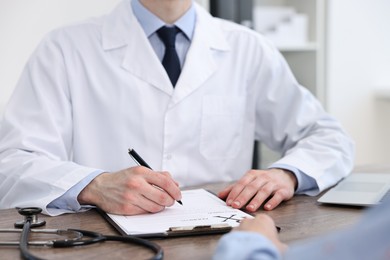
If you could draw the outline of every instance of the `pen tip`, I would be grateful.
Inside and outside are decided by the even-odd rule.
[[[177,202],[182,205],[184,204],[180,201],[182,200],[178,200]]]

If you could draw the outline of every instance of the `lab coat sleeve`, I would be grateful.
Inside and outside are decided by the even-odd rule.
[[[72,135],[72,114],[70,97],[63,54],[59,44],[48,36],[39,46],[26,65],[19,81],[6,109],[0,131],[0,202],[1,208],[35,206],[43,208],[44,213],[49,214],[46,208],[49,203],[62,195],[74,185],[90,174],[98,169],[81,166],[71,161]],[[55,216],[68,211],[72,209],[56,212]]]
[[[214,255],[212,260],[239,260],[250,259],[254,260],[258,259],[265,260],[274,260],[281,259],[281,255],[280,253],[270,240],[260,234],[252,232],[233,231],[223,236],[220,240],[218,244]]]
[[[342,178],[349,174],[353,166],[354,150],[354,143],[337,121],[327,113],[317,99],[305,88],[297,82],[284,59],[278,51],[270,45],[265,45],[260,64],[260,73],[256,74],[257,81],[256,85],[260,86],[261,91],[259,94],[260,102],[257,102],[257,119],[256,138],[270,148],[282,154],[282,158],[269,167],[272,168],[278,165],[286,165],[297,169],[316,181],[316,185],[303,193],[310,195],[316,195],[321,191],[333,185]]]
[[[47,207],[47,211],[52,215],[56,215],[56,212],[63,213],[64,208],[70,211],[68,212],[80,211],[90,209],[94,205],[82,205],[78,202],[77,198],[80,192],[95,178],[103,172],[98,170],[92,173],[86,177],[78,183],[72,187],[61,196],[50,203]]]
[[[313,178],[309,176],[297,169],[288,165],[278,164],[273,164],[272,167],[277,168],[279,168],[291,171],[295,176],[297,179],[298,184],[296,189],[295,192],[297,194],[303,194],[307,191],[318,189],[316,182]]]

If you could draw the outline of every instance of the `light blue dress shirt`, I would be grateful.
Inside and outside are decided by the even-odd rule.
[[[165,46],[158,36],[156,32],[159,29],[163,26],[174,26],[172,25],[168,25],[143,6],[138,0],[132,0],[131,4],[134,14],[139,22],[143,29],[158,57],[162,61],[165,51]],[[190,46],[193,36],[195,26],[196,22],[196,14],[194,5],[192,4],[189,10],[180,18],[173,24],[182,31],[176,35],[176,50],[182,67],[183,67],[185,60],[186,55]]]
[[[172,25],[168,25],[163,21],[147,9],[137,0],[132,0],[131,5],[132,9],[136,17],[144,31],[146,36],[149,40],[160,61],[162,61],[165,51],[165,46],[158,36],[156,31],[163,26],[174,26]],[[182,68],[185,62],[185,58],[191,43],[195,29],[196,19],[196,12],[194,4],[192,4],[189,10],[173,24],[181,30],[176,37],[176,49]],[[77,199],[80,192],[97,176],[105,171],[97,170],[78,183],[60,197],[53,201],[48,206],[48,208],[53,208],[66,209],[70,211],[78,211],[91,207],[89,206],[83,206],[82,208]],[[269,168],[281,168],[292,171],[297,178],[298,182],[296,193],[302,193],[317,186],[315,180],[291,166],[275,164]]]

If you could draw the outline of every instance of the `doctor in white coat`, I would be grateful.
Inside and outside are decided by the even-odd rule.
[[[353,164],[353,143],[336,120],[326,113],[317,100],[297,82],[280,53],[260,35],[242,26],[215,18],[191,0],[125,0],[109,15],[58,29],[48,34],[28,61],[5,112],[0,132],[0,208],[31,206],[41,206],[46,214],[55,215],[82,210],[92,204],[112,213],[131,214],[160,211],[182,198],[179,187],[222,181],[238,181],[219,193],[233,207],[256,211],[262,204],[268,211],[297,193],[314,195],[334,184],[349,173]],[[175,24],[181,30],[176,37],[176,49],[181,65],[181,74],[175,86],[170,80],[161,62],[165,48],[156,32],[162,26]],[[258,140],[284,156],[265,170],[250,170],[254,140]],[[127,154],[128,148],[134,148],[155,171],[136,165]]]

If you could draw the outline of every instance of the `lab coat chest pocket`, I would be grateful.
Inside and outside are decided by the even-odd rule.
[[[219,159],[231,159],[236,157],[241,147],[245,113],[245,96],[206,96],[203,98],[202,113],[200,149],[201,154],[208,159],[218,160]]]

